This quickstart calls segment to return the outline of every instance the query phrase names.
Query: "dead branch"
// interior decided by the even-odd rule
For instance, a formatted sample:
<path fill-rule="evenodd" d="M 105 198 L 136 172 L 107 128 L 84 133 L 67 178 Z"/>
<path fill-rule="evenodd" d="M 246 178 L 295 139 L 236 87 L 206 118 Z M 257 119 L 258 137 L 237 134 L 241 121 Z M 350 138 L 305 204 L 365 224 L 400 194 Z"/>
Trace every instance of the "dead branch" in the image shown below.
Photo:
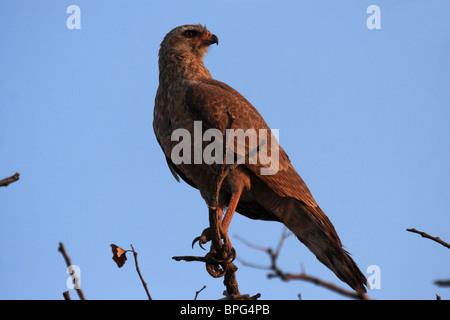
<path fill-rule="evenodd" d="M 445 287 L 450 287 L 450 280 L 436 280 L 434 283 L 438 286 Z"/>
<path fill-rule="evenodd" d="M 445 247 L 450 249 L 450 244 L 449 244 L 438 237 L 436 237 L 432 236 L 427 233 L 420 231 L 419 231 L 414 228 L 406 229 L 406 231 L 407 231 L 418 234 L 425 238 L 427 238 L 436 242 L 444 246 Z M 450 285 L 450 280 L 438 280 L 433 283 L 436 285 L 442 287 L 449 287 Z M 440 295 L 439 297 L 436 293 L 437 300 L 440 300 Z"/>
<path fill-rule="evenodd" d="M 210 275 L 216 278 L 224 276 L 224 283 L 228 296 L 233 295 L 240 296 L 238 285 L 236 278 L 235 273 L 237 269 L 233 262 L 227 259 L 222 260 L 218 260 L 209 253 L 203 257 L 199 256 L 175 256 L 171 258 L 177 261 L 184 261 L 191 262 L 193 261 L 204 262 L 207 270 Z"/>
<path fill-rule="evenodd" d="M 227 297 L 220 299 L 223 300 L 256 300 L 261 297 L 261 294 L 259 293 L 253 296 L 248 295 L 250 294 L 236 295 L 228 295 Z"/>
<path fill-rule="evenodd" d="M 243 243 L 252 248 L 267 253 L 270 259 L 270 266 L 262 266 L 247 262 L 240 259 L 239 260 L 243 265 L 259 269 L 271 270 L 274 273 L 270 273 L 266 276 L 270 279 L 273 278 L 279 278 L 284 281 L 297 280 L 301 280 L 313 283 L 345 296 L 357 299 L 369 300 L 367 294 L 362 294 L 352 291 L 346 290 L 337 286 L 332 283 L 325 281 L 309 275 L 304 272 L 297 274 L 285 273 L 278 267 L 277 262 L 284 240 L 292 234 L 286 229 L 284 229 L 277 246 L 276 250 L 255 245 L 241 238 L 239 238 Z"/>
<path fill-rule="evenodd" d="M 70 294 L 69 291 L 65 291 L 61 294 L 63 294 L 64 300 L 71 300 Z"/>
<path fill-rule="evenodd" d="M 68 268 L 72 266 L 71 260 L 70 259 L 65 249 L 64 245 L 60 241 L 58 251 L 62 254 L 65 260 L 66 264 Z M 84 295 L 80 287 L 75 286 L 76 291 L 78 295 L 81 300 L 86 300 Z M 76 285 L 77 284 L 79 283 L 79 281 L 78 277 L 74 271 L 75 270 L 71 270 L 71 275 Z M 66 298 L 66 297 L 63 292 L 64 297 Z"/>
<path fill-rule="evenodd" d="M 171 258 L 176 261 L 185 261 L 189 262 L 194 261 L 205 262 L 209 262 L 206 257 L 196 256 L 175 256 Z"/>
<path fill-rule="evenodd" d="M 206 285 L 204 285 L 200 290 L 196 291 L 195 295 L 194 300 L 197 300 L 197 298 L 200 292 L 204 290 L 206 287 Z"/>
<path fill-rule="evenodd" d="M 450 244 L 442 240 L 438 237 L 434 237 L 424 232 L 416 230 L 415 228 L 410 228 L 412 229 L 407 229 L 405 230 L 414 233 L 416 233 L 422 236 L 422 237 L 430 239 L 450 249 Z"/>
<path fill-rule="evenodd" d="M 303 272 L 299 274 L 293 274 L 281 272 L 278 270 L 276 273 L 267 275 L 269 279 L 278 277 L 284 281 L 297 280 L 302 280 L 316 284 L 316 285 L 324 287 L 330 290 L 338 293 L 342 295 L 357 299 L 369 300 L 366 295 L 362 295 L 356 292 L 346 290 L 335 285 L 334 284 L 309 275 Z"/>
<path fill-rule="evenodd" d="M 145 290 L 149 300 L 152 300 L 151 296 L 149 292 L 147 284 L 144 280 L 140 271 L 137 258 L 138 253 L 134 250 L 134 248 L 132 244 L 130 244 L 134 257 L 136 270 L 138 274 L 143 286 Z"/>
<path fill-rule="evenodd" d="M 18 180 L 19 180 L 20 174 L 21 173 L 17 172 L 15 174 L 10 177 L 0 180 L 0 187 L 6 187 L 10 184 Z"/>
<path fill-rule="evenodd" d="M 147 284 L 144 280 L 139 268 L 137 257 L 138 253 L 134 250 L 134 248 L 132 244 L 130 244 L 131 248 L 131 250 L 125 250 L 118 246 L 114 244 L 111 244 L 110 246 L 112 250 L 113 256 L 112 258 L 119 268 L 120 268 L 124 265 L 127 260 L 126 253 L 128 252 L 132 252 L 134 257 L 136 270 L 142 283 L 147 295 L 148 299 L 152 300 L 151 296 L 149 292 Z"/>

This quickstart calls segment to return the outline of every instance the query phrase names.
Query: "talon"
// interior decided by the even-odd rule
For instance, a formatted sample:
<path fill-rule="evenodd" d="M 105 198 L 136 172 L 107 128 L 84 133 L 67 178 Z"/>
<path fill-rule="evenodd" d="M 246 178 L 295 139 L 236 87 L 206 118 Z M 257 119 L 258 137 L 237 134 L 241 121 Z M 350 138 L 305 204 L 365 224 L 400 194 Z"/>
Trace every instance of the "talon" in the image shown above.
<path fill-rule="evenodd" d="M 198 242 L 200 247 L 204 250 L 206 249 L 201 245 L 208 243 L 207 242 L 211 240 L 210 233 L 210 228 L 207 228 L 203 230 L 202 234 L 194 239 L 192 243 L 192 249 L 197 241 Z"/>
<path fill-rule="evenodd" d="M 204 250 L 207 250 L 201 245 L 207 243 L 206 238 L 207 237 L 199 236 L 195 238 L 192 243 L 192 248 L 194 248 L 195 243 L 198 241 L 200 247 Z"/>
<path fill-rule="evenodd" d="M 231 248 L 231 258 L 230 262 L 233 262 L 235 260 L 236 256 L 236 252 L 234 248 Z"/>

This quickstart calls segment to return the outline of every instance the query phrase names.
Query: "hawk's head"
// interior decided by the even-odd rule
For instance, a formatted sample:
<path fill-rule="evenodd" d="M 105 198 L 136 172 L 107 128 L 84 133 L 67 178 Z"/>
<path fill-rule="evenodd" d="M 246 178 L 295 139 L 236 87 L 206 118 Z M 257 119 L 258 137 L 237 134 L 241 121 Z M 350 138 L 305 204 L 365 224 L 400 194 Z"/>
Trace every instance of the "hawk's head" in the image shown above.
<path fill-rule="evenodd" d="M 208 31 L 205 26 L 199 25 L 184 25 L 175 28 L 168 33 L 164 38 L 161 44 L 160 52 L 159 53 L 160 57 L 168 55 L 185 56 L 194 55 L 202 58 L 210 45 L 215 43 L 218 44 L 218 40 L 217 36 Z"/>

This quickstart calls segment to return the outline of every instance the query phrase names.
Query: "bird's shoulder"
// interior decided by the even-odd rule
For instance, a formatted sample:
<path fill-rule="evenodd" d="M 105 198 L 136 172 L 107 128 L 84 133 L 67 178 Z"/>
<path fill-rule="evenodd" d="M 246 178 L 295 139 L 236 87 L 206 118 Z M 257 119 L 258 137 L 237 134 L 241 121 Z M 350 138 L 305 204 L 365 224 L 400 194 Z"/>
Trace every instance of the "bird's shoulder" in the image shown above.
<path fill-rule="evenodd" d="M 232 115 L 234 119 L 234 123 L 233 127 L 241 128 L 245 130 L 249 128 L 258 129 L 270 129 L 259 112 L 241 93 L 226 83 L 213 79 L 202 79 L 190 83 L 186 88 L 183 101 L 185 108 L 192 114 L 195 119 L 204 121 L 208 124 L 223 131 L 228 123 L 228 114 Z"/>

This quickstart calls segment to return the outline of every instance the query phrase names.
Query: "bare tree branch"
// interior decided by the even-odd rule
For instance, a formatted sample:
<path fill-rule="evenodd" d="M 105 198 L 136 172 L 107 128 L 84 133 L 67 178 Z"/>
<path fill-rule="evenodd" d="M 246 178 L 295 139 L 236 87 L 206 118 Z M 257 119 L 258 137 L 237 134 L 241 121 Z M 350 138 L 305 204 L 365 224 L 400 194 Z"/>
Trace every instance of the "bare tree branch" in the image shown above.
<path fill-rule="evenodd" d="M 275 251 L 270 248 L 266 248 L 252 244 L 247 241 L 240 238 L 246 245 L 260 251 L 262 251 L 268 254 L 271 262 L 269 266 L 262 266 L 256 265 L 252 263 L 247 262 L 240 259 L 239 260 L 243 265 L 255 268 L 269 270 L 274 272 L 267 275 L 269 279 L 274 278 L 279 278 L 284 281 L 297 280 L 302 280 L 313 283 L 345 296 L 357 299 L 370 300 L 366 294 L 361 294 L 357 292 L 346 290 L 337 286 L 332 283 L 324 281 L 315 277 L 308 275 L 304 272 L 297 274 L 286 273 L 281 270 L 277 265 L 277 260 L 281 250 L 284 240 L 291 234 L 285 228 L 280 238 L 279 242 Z"/>
<path fill-rule="evenodd" d="M 272 274 L 268 274 L 269 279 L 278 277 L 284 281 L 297 280 L 302 280 L 316 284 L 316 285 L 324 287 L 330 290 L 345 296 L 357 299 L 369 300 L 366 295 L 362 295 L 356 292 L 350 291 L 337 286 L 334 284 L 309 275 L 303 272 L 299 274 L 293 274 L 281 272 L 277 270 L 278 271 Z"/>
<path fill-rule="evenodd" d="M 193 261 L 206 262 L 210 261 L 205 257 L 195 256 L 175 256 L 171 258 L 176 261 L 185 261 L 189 262 Z"/>
<path fill-rule="evenodd" d="M 256 300 L 261 297 L 261 294 L 259 293 L 253 296 L 248 295 L 250 294 L 234 295 L 235 294 L 230 295 L 220 300 Z"/>
<path fill-rule="evenodd" d="M 15 174 L 10 177 L 0 180 L 0 187 L 6 187 L 11 183 L 15 182 L 15 181 L 19 180 L 20 175 L 19 172 L 16 172 Z"/>
<path fill-rule="evenodd" d="M 72 264 L 70 259 L 65 249 L 64 245 L 60 241 L 58 251 L 62 254 L 65 260 L 66 264 L 68 268 L 72 266 Z M 86 300 L 86 299 L 80 287 L 75 286 L 76 291 L 78 295 L 81 300 Z M 76 274 L 72 269 L 71 274 L 71 275 L 76 285 L 77 283 L 78 285 L 79 281 L 78 277 Z M 65 298 L 67 297 L 65 296 L 64 296 Z"/>
<path fill-rule="evenodd" d="M 64 300 L 71 300 L 70 294 L 69 291 L 65 291 L 61 294 L 63 294 Z"/>
<path fill-rule="evenodd" d="M 434 282 L 437 286 L 446 287 L 450 287 L 450 280 L 438 280 Z"/>
<path fill-rule="evenodd" d="M 200 292 L 204 290 L 206 287 L 206 285 L 204 285 L 200 290 L 196 291 L 195 295 L 194 300 L 197 300 L 197 298 Z"/>
<path fill-rule="evenodd" d="M 132 244 L 130 244 L 134 257 L 136 269 L 137 272 L 143 285 L 149 300 L 152 300 L 151 296 L 148 289 L 147 284 L 144 280 L 140 271 L 137 258 L 138 253 L 134 250 L 134 248 Z"/>
<path fill-rule="evenodd" d="M 415 228 L 410 228 L 412 229 L 405 229 L 408 231 L 414 233 L 416 233 L 422 236 L 422 237 L 430 239 L 444 246 L 445 247 L 450 249 L 450 244 L 442 240 L 438 237 L 434 237 L 424 232 L 416 230 Z"/>
<path fill-rule="evenodd" d="M 134 257 L 136 270 L 142 283 L 147 295 L 149 300 L 152 300 L 151 296 L 148 289 L 147 284 L 144 280 L 140 271 L 137 258 L 138 253 L 134 250 L 134 248 L 132 244 L 130 244 L 131 248 L 131 250 L 125 250 L 118 246 L 114 244 L 111 244 L 110 247 L 112 248 L 113 258 L 112 258 L 119 268 L 120 268 L 124 265 L 127 260 L 126 253 L 128 252 L 132 252 Z"/>

